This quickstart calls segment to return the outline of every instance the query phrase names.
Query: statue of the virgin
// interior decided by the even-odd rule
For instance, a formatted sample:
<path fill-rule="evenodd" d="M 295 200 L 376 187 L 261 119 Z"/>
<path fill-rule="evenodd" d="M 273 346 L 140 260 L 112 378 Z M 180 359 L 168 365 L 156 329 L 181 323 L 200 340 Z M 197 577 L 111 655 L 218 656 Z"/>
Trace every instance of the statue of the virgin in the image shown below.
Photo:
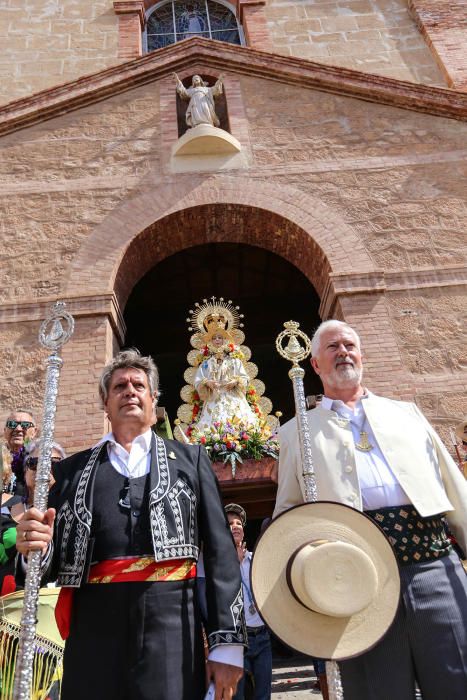
<path fill-rule="evenodd" d="M 190 311 L 189 330 L 194 332 L 190 342 L 194 348 L 188 355 L 188 361 L 191 366 L 184 375 L 188 385 L 182 388 L 181 396 L 187 402 L 179 408 L 176 435 L 180 440 L 204 444 L 213 460 L 230 461 L 234 468 L 235 463 L 249 457 L 258 459 L 264 456 L 277 456 L 277 445 L 275 433 L 278 423 L 277 417 L 269 415 L 272 408 L 270 400 L 263 396 L 264 384 L 256 379 L 257 367 L 250 361 L 251 351 L 243 344 L 244 336 L 239 308 L 228 301 L 212 297 Z"/>

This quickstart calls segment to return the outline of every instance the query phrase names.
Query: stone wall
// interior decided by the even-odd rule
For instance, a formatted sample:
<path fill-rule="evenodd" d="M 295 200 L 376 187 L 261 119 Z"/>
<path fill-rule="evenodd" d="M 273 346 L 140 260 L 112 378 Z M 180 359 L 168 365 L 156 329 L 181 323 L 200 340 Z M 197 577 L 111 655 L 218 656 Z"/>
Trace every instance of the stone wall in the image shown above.
<path fill-rule="evenodd" d="M 33 0 L 5 0 L 0 7 L 0 105 L 41 90 L 103 69 L 122 61 L 117 58 L 118 46 L 118 19 L 114 11 L 112 0 Z"/>
<path fill-rule="evenodd" d="M 6 302 L 18 298 L 43 298 L 57 295 L 67 274 L 68 265 L 86 237 L 119 203 L 151 168 L 156 167 L 159 159 L 159 102 L 157 85 L 148 90 L 134 90 L 111 100 L 78 111 L 0 140 L 0 181 L 8 187 L 0 194 L 0 207 L 3 230 L 2 273 L 0 281 L 0 301 Z"/>
<path fill-rule="evenodd" d="M 110 299 L 117 286 L 134 277 L 135 253 L 148 269 L 160 253 L 166 255 L 203 240 L 245 241 L 271 249 L 304 269 L 322 297 L 322 313 L 347 319 L 361 330 L 367 354 L 367 380 L 370 387 L 390 395 L 415 399 L 444 433 L 465 414 L 465 324 L 460 269 L 467 258 L 466 238 L 465 155 L 467 125 L 458 121 L 267 80 L 237 75 L 247 132 L 248 164 L 237 170 L 174 174 L 160 152 L 168 131 L 174 130 L 167 104 L 162 119 L 159 100 L 170 99 L 155 81 L 0 139 L 0 194 L 3 274 L 0 294 L 1 412 L 8 409 L 18 393 L 37 409 L 43 386 L 39 366 L 43 353 L 35 346 L 35 334 L 47 304 L 59 294 L 68 300 L 77 320 L 75 336 L 65 348 L 58 436 L 69 450 L 82 447 L 100 435 L 106 426 L 95 395 L 98 371 L 123 340 L 117 299 Z M 217 205 L 215 219 L 202 228 L 207 205 Z M 315 264 L 318 253 L 324 262 Z"/>
<path fill-rule="evenodd" d="M 423 84 L 444 86 L 446 81 L 408 9 L 407 0 L 271 0 L 266 10 L 273 48 L 278 53 L 305 58 L 315 61 Z"/>
<path fill-rule="evenodd" d="M 38 325 L 33 322 L 25 322 L 21 323 L 0 323 L 0 364 L 1 370 L 0 393 L 0 415 L 3 419 L 12 407 L 21 406 L 31 409 L 39 414 L 41 413 L 45 386 L 44 363 L 47 353 L 38 343 Z"/>

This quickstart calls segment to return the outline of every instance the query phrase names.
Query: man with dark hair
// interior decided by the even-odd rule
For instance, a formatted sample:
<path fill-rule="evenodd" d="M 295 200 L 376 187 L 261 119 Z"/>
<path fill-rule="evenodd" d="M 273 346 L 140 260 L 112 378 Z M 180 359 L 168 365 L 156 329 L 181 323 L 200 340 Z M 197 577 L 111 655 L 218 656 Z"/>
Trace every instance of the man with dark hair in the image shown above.
<path fill-rule="evenodd" d="M 205 668 L 201 622 L 195 594 L 196 561 L 203 546 L 208 605 L 207 634 L 210 651 L 206 673 L 215 685 L 215 700 L 230 700 L 241 675 L 244 637 L 241 586 L 238 563 L 213 471 L 204 448 L 159 438 L 151 432 L 158 389 L 157 370 L 151 358 L 142 358 L 136 350 L 121 352 L 103 371 L 98 390 L 113 430 L 92 449 L 81 452 L 61 462 L 50 498 L 50 507 L 44 515 L 34 508 L 28 511 L 18 527 L 18 549 L 25 557 L 31 549 L 46 551 L 53 534 L 53 544 L 45 556 L 44 566 L 63 588 L 58 606 L 58 624 L 67 637 L 61 700 L 202 700 L 205 692 Z"/>
<path fill-rule="evenodd" d="M 246 684 L 248 673 L 253 680 L 254 690 L 251 694 L 252 700 L 270 700 L 271 696 L 272 670 L 272 654 L 270 634 L 255 606 L 250 583 L 250 572 L 252 557 L 252 553 L 248 551 L 244 539 L 244 530 L 247 518 L 245 510 L 239 504 L 231 503 L 224 507 L 237 550 L 237 554 L 240 564 L 248 639 L 248 645 L 245 655 L 245 672 L 233 700 L 247 700 Z"/>
<path fill-rule="evenodd" d="M 318 498 L 323 501 L 334 501 L 363 511 L 386 532 L 400 565 L 401 602 L 395 619 L 385 638 L 361 656 L 340 662 L 345 700 L 415 700 L 416 680 L 424 698 L 432 700 L 464 700 L 467 695 L 467 579 L 458 556 L 454 553 L 447 537 L 443 515 L 464 550 L 467 544 L 467 484 L 442 442 L 415 404 L 374 395 L 362 385 L 363 366 L 360 340 L 354 329 L 341 321 L 333 320 L 322 323 L 312 339 L 312 366 L 323 382 L 324 395 L 319 405 L 308 413 L 310 440 Z M 306 500 L 296 420 L 292 419 L 281 428 L 279 479 L 275 516 Z"/>

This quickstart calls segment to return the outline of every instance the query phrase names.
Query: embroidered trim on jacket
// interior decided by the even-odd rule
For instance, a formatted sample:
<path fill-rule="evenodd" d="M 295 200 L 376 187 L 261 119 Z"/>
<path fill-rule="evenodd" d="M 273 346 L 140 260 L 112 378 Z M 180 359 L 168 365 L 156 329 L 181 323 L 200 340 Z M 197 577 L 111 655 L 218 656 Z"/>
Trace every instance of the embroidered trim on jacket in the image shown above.
<path fill-rule="evenodd" d="M 173 559 L 191 557 L 197 560 L 199 555 L 199 548 L 194 544 L 195 538 L 195 523 L 197 498 L 188 484 L 179 478 L 168 491 L 164 499 L 150 508 L 151 528 L 154 540 L 154 551 L 156 560 Z M 182 494 L 189 500 L 189 512 L 185 522 L 189 529 L 187 534 L 184 529 L 184 520 L 181 501 Z M 169 537 L 167 518 L 169 514 L 173 517 L 177 535 Z"/>
<path fill-rule="evenodd" d="M 233 623 L 233 629 L 229 630 L 217 630 L 208 635 L 208 645 L 210 649 L 222 644 L 247 644 L 247 637 L 243 613 L 243 600 L 242 591 L 241 587 L 234 601 L 230 607 Z"/>

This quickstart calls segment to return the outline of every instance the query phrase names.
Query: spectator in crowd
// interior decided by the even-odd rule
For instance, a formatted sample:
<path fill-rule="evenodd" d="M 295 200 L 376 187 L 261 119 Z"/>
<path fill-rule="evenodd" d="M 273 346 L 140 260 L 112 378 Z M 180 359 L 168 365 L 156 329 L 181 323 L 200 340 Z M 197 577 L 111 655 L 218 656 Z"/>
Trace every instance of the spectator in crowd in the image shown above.
<path fill-rule="evenodd" d="M 14 573 L 16 549 L 16 530 L 17 524 L 22 518 L 27 510 L 33 506 L 39 448 L 39 440 L 30 442 L 26 445 L 24 462 L 25 474 L 25 491 L 22 497 L 14 495 L 6 502 L 2 516 L 2 538 L 0 546 L 0 586 L 3 594 L 15 591 Z M 57 443 L 53 443 L 51 458 L 51 472 L 49 480 L 49 490 L 55 482 L 52 472 L 56 464 L 66 457 L 64 449 Z"/>
<path fill-rule="evenodd" d="M 16 523 L 12 518 L 7 515 L 2 513 L 0 516 L 0 597 L 12 592 L 15 590 L 14 571 L 16 552 Z"/>
<path fill-rule="evenodd" d="M 25 488 L 23 496 L 19 500 L 15 498 L 7 504 L 10 513 L 14 520 L 18 522 L 23 516 L 26 511 L 33 506 L 37 467 L 38 463 L 40 440 L 29 442 L 25 448 L 24 467 Z M 52 446 L 51 459 L 51 470 L 49 480 L 49 489 L 54 485 L 55 479 L 53 474 L 55 465 L 67 457 L 64 448 L 59 444 L 54 442 Z"/>
<path fill-rule="evenodd" d="M 24 490 L 24 463 L 25 449 L 28 442 L 34 439 L 37 433 L 36 422 L 33 415 L 29 410 L 23 408 L 19 408 L 9 413 L 5 422 L 4 433 L 4 443 L 2 447 L 2 491 L 4 495 L 2 498 L 2 504 L 12 493 L 17 493 L 22 494 Z"/>
<path fill-rule="evenodd" d="M 270 633 L 256 609 L 250 585 L 250 570 L 252 558 L 252 553 L 247 550 L 244 538 L 244 528 L 246 524 L 246 512 L 240 505 L 232 503 L 225 506 L 225 510 L 236 547 L 241 571 L 245 615 L 248 637 L 248 645 L 244 659 L 244 675 L 239 684 L 233 700 L 245 700 L 245 687 L 247 679 L 247 674 L 251 674 L 254 686 L 254 693 L 251 700 L 270 700 L 271 696 L 272 670 L 272 655 Z"/>

